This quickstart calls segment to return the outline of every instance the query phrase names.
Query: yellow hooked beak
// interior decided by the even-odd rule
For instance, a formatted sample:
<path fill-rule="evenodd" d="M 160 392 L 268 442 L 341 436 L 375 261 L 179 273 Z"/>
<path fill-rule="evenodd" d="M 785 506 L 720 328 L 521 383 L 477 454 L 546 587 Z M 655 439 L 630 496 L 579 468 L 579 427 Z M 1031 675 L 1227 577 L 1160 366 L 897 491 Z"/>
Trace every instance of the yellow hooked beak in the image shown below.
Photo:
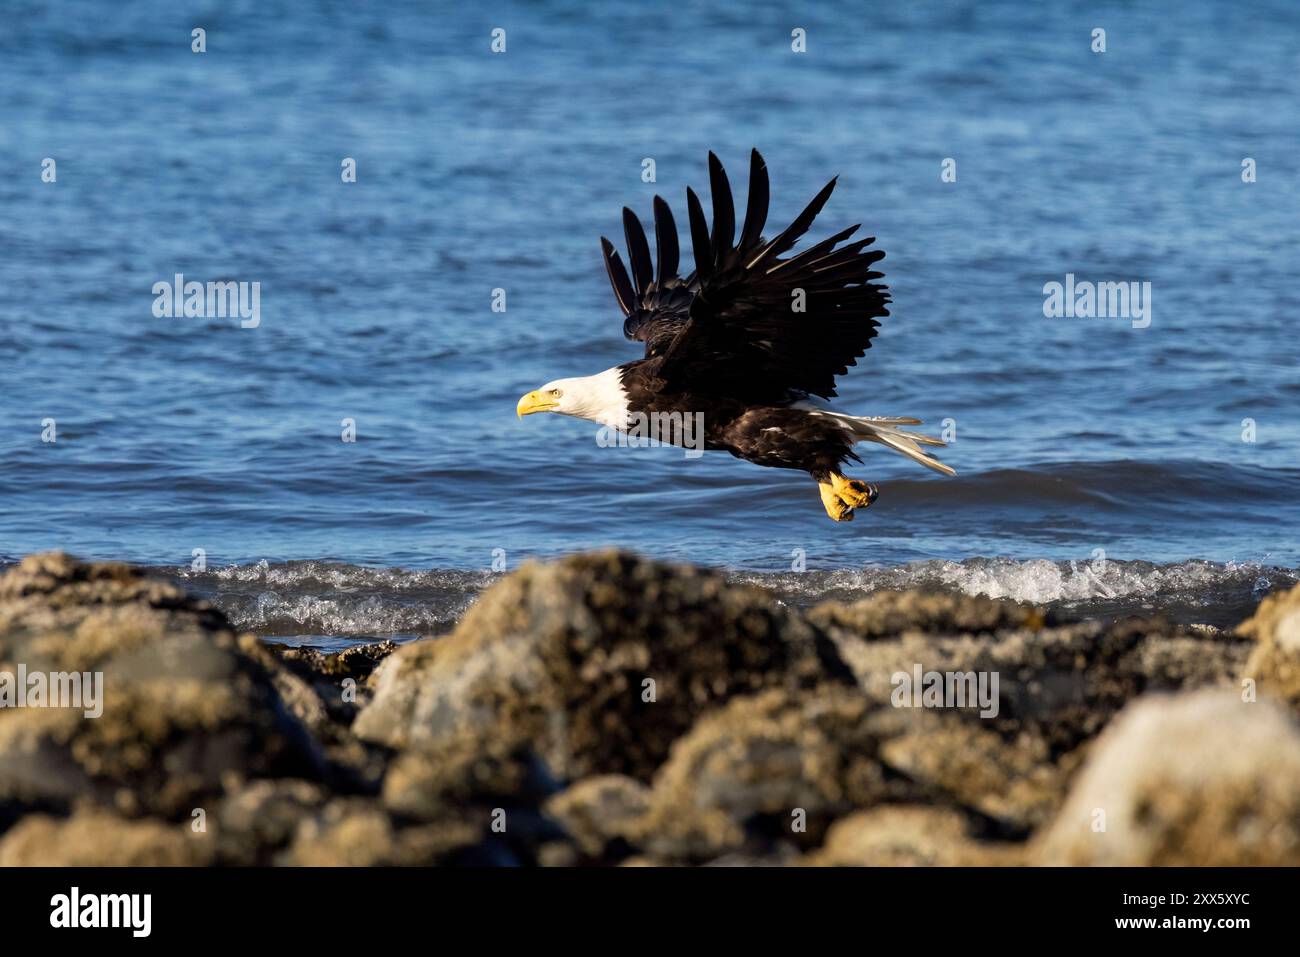
<path fill-rule="evenodd" d="M 549 411 L 559 406 L 559 402 L 547 393 L 539 391 L 532 391 L 523 396 L 517 404 L 517 416 L 521 417 L 538 412 Z"/>

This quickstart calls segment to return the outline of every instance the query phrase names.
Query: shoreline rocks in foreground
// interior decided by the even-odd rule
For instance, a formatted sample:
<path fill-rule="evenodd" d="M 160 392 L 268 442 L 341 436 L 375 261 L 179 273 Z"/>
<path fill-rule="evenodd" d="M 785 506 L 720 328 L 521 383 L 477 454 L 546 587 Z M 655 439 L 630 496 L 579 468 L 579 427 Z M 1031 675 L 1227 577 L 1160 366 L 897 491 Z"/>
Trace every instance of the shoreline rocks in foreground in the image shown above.
<path fill-rule="evenodd" d="M 1015 602 L 909 591 L 793 610 L 758 587 L 728 584 L 716 573 L 610 551 L 527 565 L 487 590 L 448 636 L 398 647 L 389 641 L 328 655 L 309 649 L 275 649 L 233 630 L 218 610 L 123 565 L 82 563 L 61 554 L 31 555 L 0 578 L 0 673 L 103 674 L 101 716 L 70 708 L 0 706 L 0 865 L 806 864 L 813 865 L 1300 864 L 1300 588 L 1271 596 L 1234 632 L 1178 627 L 1158 618 L 1073 622 Z M 960 705 L 898 694 L 899 675 L 952 674 L 945 693 L 970 692 Z"/>

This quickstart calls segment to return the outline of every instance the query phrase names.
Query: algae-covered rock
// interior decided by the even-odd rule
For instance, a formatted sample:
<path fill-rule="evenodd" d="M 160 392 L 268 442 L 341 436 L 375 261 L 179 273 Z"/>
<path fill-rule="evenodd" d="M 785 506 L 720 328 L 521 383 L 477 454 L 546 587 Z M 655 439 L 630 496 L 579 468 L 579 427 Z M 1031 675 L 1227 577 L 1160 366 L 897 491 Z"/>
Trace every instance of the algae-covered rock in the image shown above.
<path fill-rule="evenodd" d="M 253 781 L 225 796 L 218 805 L 214 825 L 216 852 L 221 864 L 243 866 L 271 864 L 275 855 L 289 843 L 301 823 L 316 812 L 328 798 L 328 791 L 319 784 L 301 780 L 277 779 Z"/>
<path fill-rule="evenodd" d="M 854 603 L 827 602 L 809 609 L 808 619 L 835 637 L 850 637 L 867 641 L 883 638 L 893 638 L 908 632 L 945 635 L 978 635 L 1023 628 L 1037 630 L 1054 616 L 1033 606 L 1009 600 L 921 591 L 881 590 Z"/>
<path fill-rule="evenodd" d="M 850 689 L 830 687 L 794 693 L 779 689 L 737 699 L 701 719 L 674 747 L 671 756 L 655 777 L 649 811 L 633 830 L 634 843 L 657 857 L 672 859 L 706 859 L 741 849 L 752 839 L 782 841 L 805 847 L 817 846 L 831 821 L 850 810 L 910 794 L 910 783 L 893 777 L 879 761 L 880 740 L 872 725 L 874 706 Z"/>
<path fill-rule="evenodd" d="M 1123 711 L 1099 739 L 1056 818 L 1035 843 L 1032 863 L 1077 865 L 1240 866 L 1300 864 L 1300 729 L 1286 711 L 1269 702 L 1244 702 L 1239 694 L 1212 690 L 1177 696 L 1155 695 L 1139 700 Z"/>
<path fill-rule="evenodd" d="M 1278 698 L 1288 703 L 1295 714 L 1300 715 L 1300 584 L 1290 590 L 1265 597 L 1254 614 L 1237 628 L 1238 633 L 1254 642 L 1250 657 L 1242 668 L 1241 679 L 1254 682 L 1256 695 Z"/>
<path fill-rule="evenodd" d="M 970 832 L 970 821 L 966 816 L 952 809 L 900 804 L 848 814 L 832 825 L 822 847 L 802 859 L 800 863 L 807 866 L 849 867 L 868 866 L 969 866 L 1012 865 L 1020 863 L 1016 846 L 977 842 Z"/>
<path fill-rule="evenodd" d="M 543 807 L 544 812 L 570 835 L 580 851 L 589 858 L 602 858 L 615 845 L 628 846 L 628 837 L 636 831 L 638 823 L 650 810 L 651 791 L 644 783 L 623 775 L 597 775 L 579 781 L 564 791 L 550 798 Z"/>
<path fill-rule="evenodd" d="M 134 814 L 150 813 L 173 819 L 185 817 L 198 802 L 222 791 L 225 777 L 319 775 L 323 764 L 319 749 L 278 691 L 274 661 L 256 644 L 241 643 L 220 613 L 165 583 L 151 580 L 120 564 L 80 563 L 62 554 L 32 555 L 0 577 L 0 672 L 79 673 L 92 676 L 85 685 L 102 681 L 102 714 L 87 718 L 85 708 L 0 708 L 0 802 L 11 815 L 37 809 L 66 812 L 75 797 Z"/>
<path fill-rule="evenodd" d="M 204 865 L 212 862 L 213 852 L 211 843 L 184 825 L 169 824 L 154 820 L 129 820 L 108 811 L 89 810 L 65 819 L 35 814 L 26 817 L 0 838 L 0 867 L 30 866 L 53 867 L 96 867 L 119 866 L 163 867 Z"/>
<path fill-rule="evenodd" d="M 1028 733 L 1041 740 L 1044 756 L 1061 755 L 1094 736 L 1123 705 L 1138 694 L 1153 690 L 1177 690 L 1229 684 L 1250 650 L 1247 642 L 1229 636 L 1217 638 L 1171 625 L 1158 618 L 1113 622 L 1050 623 L 1047 615 L 1012 601 L 914 592 L 881 592 L 849 605 L 827 603 L 809 611 L 809 620 L 827 629 L 867 695 L 878 702 L 889 701 L 896 687 L 894 675 L 915 671 L 997 676 L 996 714 L 986 721 L 972 709 L 964 713 L 969 720 L 980 720 L 1011 740 Z"/>
<path fill-rule="evenodd" d="M 318 812 L 301 821 L 289 848 L 276 862 L 291 866 L 357 867 L 368 866 L 424 866 L 454 861 L 458 853 L 467 854 L 482 840 L 487 823 L 467 815 L 458 820 L 448 819 L 435 825 L 401 826 L 375 802 L 357 798 L 332 800 Z M 466 863 L 517 863 L 511 860 L 478 861 L 469 856 Z"/>
<path fill-rule="evenodd" d="M 530 744 L 557 777 L 568 780 L 594 773 L 623 773 L 647 781 L 675 741 L 701 714 L 735 696 L 774 687 L 793 689 L 827 681 L 850 682 L 851 675 L 828 640 L 798 615 L 778 605 L 761 589 L 729 586 L 718 573 L 647 561 L 617 551 L 570 557 L 549 565 L 529 564 L 486 591 L 451 635 L 400 649 L 381 665 L 375 677 L 375 698 L 356 720 L 355 730 L 363 739 L 397 748 L 452 739 Z"/>

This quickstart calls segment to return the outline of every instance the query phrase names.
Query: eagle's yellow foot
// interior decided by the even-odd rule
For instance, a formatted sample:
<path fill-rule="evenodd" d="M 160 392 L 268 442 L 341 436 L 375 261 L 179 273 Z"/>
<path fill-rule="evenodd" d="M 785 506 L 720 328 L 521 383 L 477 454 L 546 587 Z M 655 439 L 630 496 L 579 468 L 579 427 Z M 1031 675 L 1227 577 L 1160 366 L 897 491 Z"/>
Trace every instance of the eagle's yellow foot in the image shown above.
<path fill-rule="evenodd" d="M 870 506 L 878 496 L 878 489 L 872 484 L 833 473 L 830 478 L 834 494 L 840 498 L 850 509 L 863 508 Z"/>
<path fill-rule="evenodd" d="M 835 521 L 851 521 L 853 517 L 853 508 L 844 502 L 836 492 L 834 486 L 829 482 L 819 483 L 819 490 L 824 507 L 828 515 Z"/>

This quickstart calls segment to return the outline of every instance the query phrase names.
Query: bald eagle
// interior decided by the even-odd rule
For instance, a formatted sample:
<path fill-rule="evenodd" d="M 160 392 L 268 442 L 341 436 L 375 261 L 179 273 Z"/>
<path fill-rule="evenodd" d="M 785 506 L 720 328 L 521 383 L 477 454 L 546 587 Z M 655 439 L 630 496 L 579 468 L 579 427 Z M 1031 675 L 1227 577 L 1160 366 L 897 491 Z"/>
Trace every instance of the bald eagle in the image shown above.
<path fill-rule="evenodd" d="M 658 420 L 675 425 L 654 437 L 683 446 L 695 438 L 678 424 L 701 421 L 704 449 L 723 450 L 757 465 L 807 471 L 818 484 L 825 511 L 834 521 L 852 520 L 855 509 L 868 507 L 878 499 L 878 487 L 842 474 L 846 461 L 862 462 L 853 450 L 856 442 L 877 442 L 945 475 L 956 473 L 920 447 L 946 445 L 941 440 L 899 428 L 922 423 L 913 417 L 859 417 L 833 409 L 824 401 L 836 396 L 835 382 L 871 345 L 891 297 L 872 267 L 885 253 L 869 248 L 875 237 L 846 242 L 860 226 L 850 227 L 793 255 L 785 256 L 812 225 L 837 183 L 833 178 L 788 227 L 769 240 L 761 236 L 768 214 L 769 182 L 764 158 L 755 149 L 751 154 L 748 203 L 739 239 L 735 238 L 735 210 L 726 171 L 711 151 L 708 160 L 713 210 L 711 229 L 694 190 L 686 191 L 694 271 L 679 276 L 679 239 L 670 206 L 658 195 L 653 201 L 657 262 L 652 261 L 647 235 L 634 212 L 623 208 L 623 226 L 631 268 L 630 275 L 610 240 L 601 237 L 603 257 L 629 340 L 645 342 L 645 357 L 588 377 L 557 379 L 523 396 L 516 407 L 519 416 L 545 411 L 581 417 L 623 432 Z"/>

